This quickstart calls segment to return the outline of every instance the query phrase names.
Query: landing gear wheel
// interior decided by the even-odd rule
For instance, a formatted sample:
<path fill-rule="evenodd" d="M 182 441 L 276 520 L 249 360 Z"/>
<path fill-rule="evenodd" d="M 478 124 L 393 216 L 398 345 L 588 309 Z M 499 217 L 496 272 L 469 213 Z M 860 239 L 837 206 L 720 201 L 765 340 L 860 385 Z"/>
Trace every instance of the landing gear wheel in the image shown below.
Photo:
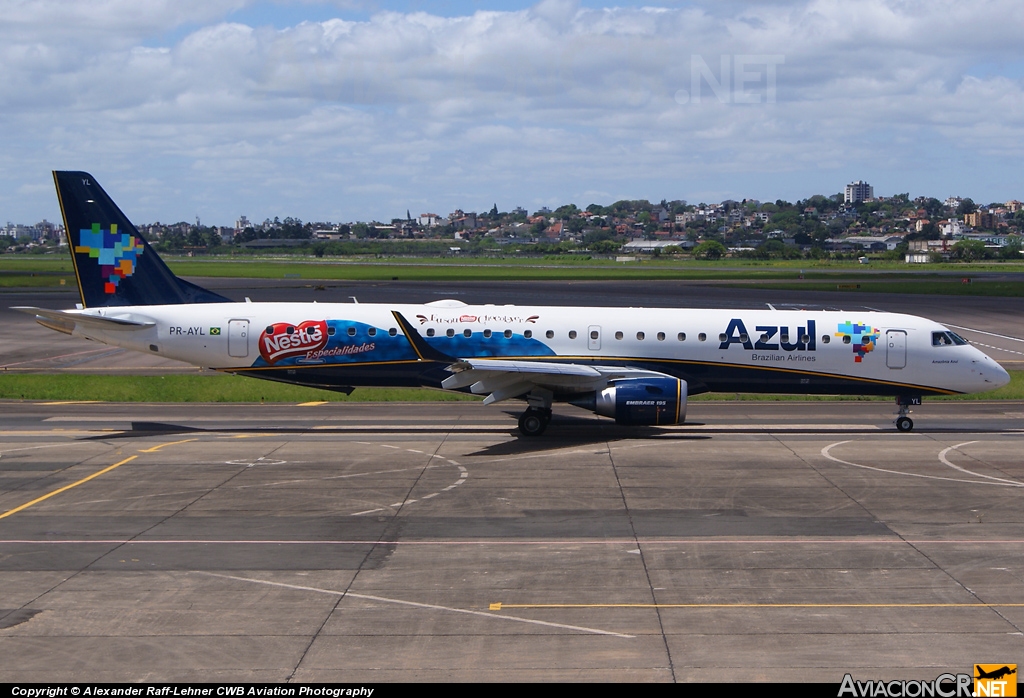
<path fill-rule="evenodd" d="M 913 421 L 908 417 L 902 416 L 904 417 L 899 417 L 896 421 L 896 427 L 898 431 L 903 432 L 910 432 L 913 428 Z"/>
<path fill-rule="evenodd" d="M 548 424 L 549 416 L 542 411 L 534 408 L 529 408 L 520 416 L 518 424 L 520 432 L 525 436 L 539 436 L 543 434 Z"/>

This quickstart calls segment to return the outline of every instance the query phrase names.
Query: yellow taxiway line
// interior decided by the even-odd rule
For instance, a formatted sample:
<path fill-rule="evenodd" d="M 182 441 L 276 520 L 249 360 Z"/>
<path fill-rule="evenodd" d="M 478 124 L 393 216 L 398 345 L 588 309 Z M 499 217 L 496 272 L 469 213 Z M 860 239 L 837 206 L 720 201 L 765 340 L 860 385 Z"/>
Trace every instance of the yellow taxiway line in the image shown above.
<path fill-rule="evenodd" d="M 33 500 L 0 514 L 0 519 L 3 519 L 48 499 L 92 480 L 138 458 L 138 455 L 132 455 L 77 481 L 54 490 Z M 186 439 L 178 441 L 165 443 L 146 449 L 140 449 L 138 453 L 154 453 L 165 447 L 195 441 L 199 439 Z"/>
<path fill-rule="evenodd" d="M 44 495 L 6 512 L 0 515 L 0 519 L 5 518 L 61 493 L 76 487 L 119 467 L 124 464 L 136 459 L 138 455 L 133 455 L 71 484 L 65 486 L 52 491 Z"/>

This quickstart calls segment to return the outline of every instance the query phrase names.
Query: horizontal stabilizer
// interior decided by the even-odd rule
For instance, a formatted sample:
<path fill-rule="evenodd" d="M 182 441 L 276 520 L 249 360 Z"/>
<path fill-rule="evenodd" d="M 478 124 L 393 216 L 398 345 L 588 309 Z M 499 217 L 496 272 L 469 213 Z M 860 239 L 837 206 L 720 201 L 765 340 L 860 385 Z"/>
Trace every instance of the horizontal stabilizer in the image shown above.
<path fill-rule="evenodd" d="M 94 315 L 77 312 L 56 310 L 33 307 L 11 307 L 12 310 L 35 316 L 38 322 L 48 327 L 69 333 L 74 330 L 76 326 L 86 329 L 96 329 L 110 331 L 132 331 L 156 326 L 152 320 L 123 315 L 115 317 Z"/>

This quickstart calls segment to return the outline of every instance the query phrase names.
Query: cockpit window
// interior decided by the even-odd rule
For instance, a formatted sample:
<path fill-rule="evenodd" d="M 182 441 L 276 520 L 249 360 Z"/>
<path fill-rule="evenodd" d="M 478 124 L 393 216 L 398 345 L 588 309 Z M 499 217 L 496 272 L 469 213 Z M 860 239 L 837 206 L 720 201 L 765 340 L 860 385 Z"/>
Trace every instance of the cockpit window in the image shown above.
<path fill-rule="evenodd" d="M 944 331 L 940 332 L 932 332 L 932 346 L 962 346 L 968 344 L 967 340 L 964 339 L 955 333 L 950 331 Z"/>

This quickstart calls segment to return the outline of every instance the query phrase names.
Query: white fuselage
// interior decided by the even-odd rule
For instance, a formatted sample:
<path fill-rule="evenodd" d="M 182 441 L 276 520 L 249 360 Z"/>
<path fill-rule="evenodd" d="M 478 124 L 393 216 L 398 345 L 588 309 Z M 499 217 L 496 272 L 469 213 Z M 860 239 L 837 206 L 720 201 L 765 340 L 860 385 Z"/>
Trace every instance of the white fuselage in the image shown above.
<path fill-rule="evenodd" d="M 1010 378 L 995 361 L 971 345 L 950 343 L 941 337 L 948 329 L 923 317 L 881 312 L 672 309 L 467 305 L 452 300 L 423 305 L 298 303 L 224 303 L 96 308 L 78 313 L 154 323 L 148 327 L 127 331 L 78 326 L 74 334 L 110 344 L 225 371 L 251 372 L 287 370 L 290 374 L 309 368 L 339 371 L 339 384 L 369 385 L 380 381 L 359 381 L 360 368 L 397 366 L 421 362 L 395 314 L 399 313 L 433 349 L 451 358 L 492 357 L 626 366 L 639 365 L 688 378 L 692 390 L 736 390 L 756 392 L 903 394 L 980 392 L 1004 385 Z"/>

